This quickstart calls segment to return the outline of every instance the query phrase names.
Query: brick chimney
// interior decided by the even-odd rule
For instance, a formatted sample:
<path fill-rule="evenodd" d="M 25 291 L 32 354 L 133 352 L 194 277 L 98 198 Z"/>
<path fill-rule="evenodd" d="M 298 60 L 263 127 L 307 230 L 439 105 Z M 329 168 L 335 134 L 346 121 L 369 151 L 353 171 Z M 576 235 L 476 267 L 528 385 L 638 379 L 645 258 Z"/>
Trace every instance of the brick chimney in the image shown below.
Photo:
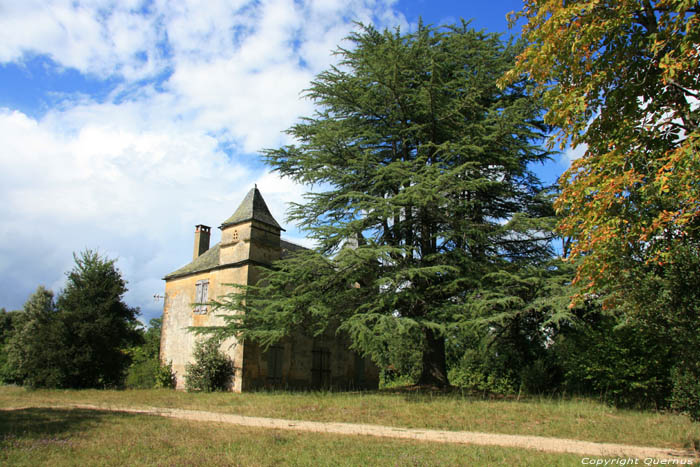
<path fill-rule="evenodd" d="M 209 249 L 210 239 L 210 233 L 211 227 L 200 224 L 196 226 L 194 244 L 193 260 L 197 258 Z"/>

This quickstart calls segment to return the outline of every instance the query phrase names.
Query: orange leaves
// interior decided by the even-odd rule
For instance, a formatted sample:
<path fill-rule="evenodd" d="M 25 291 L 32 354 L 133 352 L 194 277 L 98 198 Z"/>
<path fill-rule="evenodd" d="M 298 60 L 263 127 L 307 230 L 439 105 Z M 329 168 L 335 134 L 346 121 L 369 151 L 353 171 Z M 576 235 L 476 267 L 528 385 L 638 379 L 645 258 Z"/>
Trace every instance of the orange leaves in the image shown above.
<path fill-rule="evenodd" d="M 571 255 L 582 259 L 577 275 L 589 290 L 602 289 L 614 290 L 618 275 L 636 261 L 669 264 L 665 242 L 700 234 L 689 225 L 697 225 L 700 214 L 700 131 L 697 120 L 697 101 L 687 97 L 699 93 L 697 75 L 700 68 L 700 15 L 688 10 L 697 7 L 697 0 L 621 0 L 614 2 L 587 0 L 564 2 L 560 0 L 527 0 L 519 16 L 528 20 L 524 34 L 528 45 L 505 80 L 525 74 L 535 79 L 544 93 L 548 110 L 545 120 L 558 128 L 550 143 L 588 145 L 586 154 L 575 161 L 559 180 L 562 191 L 554 209 L 563 217 L 557 228 L 562 234 L 572 238 Z M 668 132 L 678 125 L 683 125 L 683 131 Z"/>

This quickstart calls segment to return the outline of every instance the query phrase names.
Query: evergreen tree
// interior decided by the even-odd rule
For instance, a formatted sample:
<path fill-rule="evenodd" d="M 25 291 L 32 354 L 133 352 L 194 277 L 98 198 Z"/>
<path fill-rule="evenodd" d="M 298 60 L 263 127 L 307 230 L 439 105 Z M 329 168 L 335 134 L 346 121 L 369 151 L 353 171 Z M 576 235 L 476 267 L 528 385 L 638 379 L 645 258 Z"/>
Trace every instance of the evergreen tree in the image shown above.
<path fill-rule="evenodd" d="M 23 312 L 19 310 L 6 312 L 5 308 L 0 308 L 0 383 L 16 383 L 15 379 L 13 375 L 14 372 L 7 362 L 9 349 L 8 344 L 10 340 L 17 331 Z"/>
<path fill-rule="evenodd" d="M 340 63 L 317 76 L 306 93 L 318 110 L 287 131 L 299 144 L 265 151 L 265 160 L 281 175 L 320 190 L 306 194 L 304 204 L 292 204 L 290 215 L 320 246 L 277 263 L 258 286 L 248 287 L 217 304 L 222 308 L 245 311 L 228 317 L 229 325 L 219 333 L 241 335 L 267 345 L 294 331 L 318 335 L 336 325 L 350 336 L 355 349 L 378 358 L 397 335 L 416 336 L 413 344 L 423 353 L 419 384 L 447 386 L 445 338 L 475 318 L 471 301 L 483 291 L 485 277 L 499 270 L 516 275 L 523 266 L 542 263 L 550 254 L 551 205 L 529 165 L 549 156 L 537 145 L 546 130 L 540 118 L 541 106 L 526 93 L 527 82 L 518 82 L 501 91 L 495 81 L 512 66 L 517 47 L 503 44 L 497 35 L 473 30 L 466 24 L 438 29 L 421 25 L 415 33 L 381 32 L 367 26 L 348 38 L 354 47 L 337 51 Z"/>
<path fill-rule="evenodd" d="M 75 267 L 67 275 L 67 286 L 57 301 L 66 334 L 66 350 L 70 364 L 66 377 L 66 385 L 73 388 L 92 387 L 112 387 L 121 385 L 129 360 L 126 348 L 139 342 L 139 335 L 136 329 L 138 309 L 127 306 L 122 299 L 127 290 L 126 283 L 123 279 L 113 260 L 102 257 L 94 251 L 87 250 L 75 256 Z"/>
<path fill-rule="evenodd" d="M 15 324 L 16 328 L 7 345 L 7 360 L 5 377 L 15 383 L 23 384 L 32 387 L 65 387 L 66 381 L 67 356 L 65 342 L 66 337 L 65 328 L 54 303 L 54 293 L 40 285 L 25 303 L 20 317 L 16 318 Z"/>

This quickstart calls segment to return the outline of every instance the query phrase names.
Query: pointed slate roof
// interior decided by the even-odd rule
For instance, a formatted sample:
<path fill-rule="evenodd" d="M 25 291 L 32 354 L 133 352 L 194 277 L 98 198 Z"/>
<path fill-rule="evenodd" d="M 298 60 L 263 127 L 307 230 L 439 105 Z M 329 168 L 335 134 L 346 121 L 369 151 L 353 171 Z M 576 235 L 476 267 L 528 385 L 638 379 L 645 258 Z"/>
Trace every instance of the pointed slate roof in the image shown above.
<path fill-rule="evenodd" d="M 252 220 L 256 220 L 284 231 L 273 217 L 270 212 L 259 190 L 255 187 L 249 191 L 233 215 L 223 222 L 220 227 L 220 230 L 228 226 Z"/>

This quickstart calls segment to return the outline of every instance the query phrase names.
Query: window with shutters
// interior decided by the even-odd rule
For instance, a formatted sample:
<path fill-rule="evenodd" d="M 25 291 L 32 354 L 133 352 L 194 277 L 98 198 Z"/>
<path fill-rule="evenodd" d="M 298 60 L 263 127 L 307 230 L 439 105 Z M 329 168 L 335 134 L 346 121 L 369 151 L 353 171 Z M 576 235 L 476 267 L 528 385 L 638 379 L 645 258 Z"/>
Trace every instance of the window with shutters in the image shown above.
<path fill-rule="evenodd" d="M 284 352 L 284 347 L 280 345 L 276 345 L 268 348 L 267 353 L 267 378 L 268 384 L 275 385 L 281 384 L 282 380 L 282 372 Z"/>
<path fill-rule="evenodd" d="M 326 348 L 316 348 L 312 350 L 312 386 L 319 388 L 326 388 L 330 387 L 331 376 L 330 365 L 330 351 Z"/>
<path fill-rule="evenodd" d="M 206 304 L 208 300 L 208 288 L 209 280 L 201 280 L 196 283 L 196 289 L 194 311 L 196 313 L 202 314 L 206 313 L 208 308 Z"/>

